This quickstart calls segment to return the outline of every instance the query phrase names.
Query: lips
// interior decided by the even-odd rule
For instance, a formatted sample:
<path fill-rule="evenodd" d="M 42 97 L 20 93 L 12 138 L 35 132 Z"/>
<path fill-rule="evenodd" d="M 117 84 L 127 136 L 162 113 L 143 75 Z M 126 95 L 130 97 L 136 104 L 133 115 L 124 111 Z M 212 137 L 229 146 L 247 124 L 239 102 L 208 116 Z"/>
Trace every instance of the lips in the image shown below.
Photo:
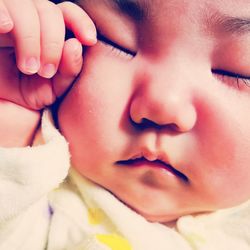
<path fill-rule="evenodd" d="M 163 161 L 158 159 L 151 161 L 147 159 L 144 157 L 134 158 L 134 157 L 132 158 L 127 160 L 123 160 L 116 162 L 117 165 L 131 167 L 138 167 L 149 166 L 155 168 L 162 168 L 171 173 L 182 180 L 186 182 L 188 182 L 188 180 L 187 176 L 182 173 L 169 164 L 168 164 Z"/>

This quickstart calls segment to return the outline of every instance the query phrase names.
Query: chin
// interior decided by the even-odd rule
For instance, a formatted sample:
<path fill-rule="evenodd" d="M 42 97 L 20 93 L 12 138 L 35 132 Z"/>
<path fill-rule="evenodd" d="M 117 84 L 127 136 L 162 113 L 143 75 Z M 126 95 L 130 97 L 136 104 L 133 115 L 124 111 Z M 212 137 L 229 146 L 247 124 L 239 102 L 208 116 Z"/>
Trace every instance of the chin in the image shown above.
<path fill-rule="evenodd" d="M 169 223 L 171 224 L 177 220 L 180 216 L 176 215 L 152 215 L 148 214 L 140 213 L 147 221 L 152 222 L 156 222 L 164 224 L 168 224 Z"/>
<path fill-rule="evenodd" d="M 155 222 L 168 225 L 166 224 L 171 224 L 176 221 L 179 217 L 183 216 L 185 214 L 171 214 L 167 213 L 165 214 L 149 212 L 147 211 L 138 209 L 130 206 L 130 208 L 143 217 L 148 221 L 151 222 Z"/>

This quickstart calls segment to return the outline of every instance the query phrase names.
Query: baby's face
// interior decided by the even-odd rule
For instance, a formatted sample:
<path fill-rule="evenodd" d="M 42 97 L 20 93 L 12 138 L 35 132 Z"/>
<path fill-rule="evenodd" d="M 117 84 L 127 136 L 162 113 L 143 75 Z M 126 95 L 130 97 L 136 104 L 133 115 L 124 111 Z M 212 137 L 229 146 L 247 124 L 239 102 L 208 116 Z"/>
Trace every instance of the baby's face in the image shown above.
<path fill-rule="evenodd" d="M 217 209 L 236 205 L 250 198 L 250 97 L 250 11 L 250 2 L 246 0 L 187 0 L 157 0 L 153 1 L 145 0 L 124 1 L 108 0 L 83 0 L 78 2 L 93 19 L 100 34 L 98 43 L 86 51 L 83 71 L 73 88 L 63 102 L 58 112 L 60 129 L 69 142 L 73 165 L 81 174 L 109 190 L 122 201 L 149 220 L 163 222 L 171 221 L 182 215 Z"/>

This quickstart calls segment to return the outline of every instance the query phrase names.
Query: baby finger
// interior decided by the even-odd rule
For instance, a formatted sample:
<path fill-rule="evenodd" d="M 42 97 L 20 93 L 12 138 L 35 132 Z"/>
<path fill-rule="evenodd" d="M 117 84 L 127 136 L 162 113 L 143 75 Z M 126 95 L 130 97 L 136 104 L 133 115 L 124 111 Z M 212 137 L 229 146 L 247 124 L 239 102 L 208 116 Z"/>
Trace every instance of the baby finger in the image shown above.
<path fill-rule="evenodd" d="M 76 37 L 81 43 L 85 45 L 90 46 L 95 44 L 97 40 L 96 35 L 96 30 L 95 26 L 93 22 L 84 10 L 77 5 L 70 2 L 64 2 L 60 4 L 57 5 L 61 8 L 66 26 L 69 29 L 73 32 Z"/>
<path fill-rule="evenodd" d="M 41 77 L 49 78 L 53 77 L 57 70 L 61 57 L 64 43 L 65 33 L 65 26 L 63 18 L 61 11 L 58 6 L 51 2 L 47 1 L 39 1 L 36 3 L 40 21 L 41 37 L 41 67 L 38 73 Z"/>
<path fill-rule="evenodd" d="M 32 74 L 37 73 L 40 66 L 40 26 L 39 19 L 36 8 L 32 0 L 7 0 L 6 5 L 12 18 L 14 23 L 14 27 L 11 33 L 12 33 L 15 44 L 17 63 L 18 67 L 20 71 L 26 74 Z"/>
<path fill-rule="evenodd" d="M 4 0 L 1 0 L 0 3 L 0 33 L 6 33 L 10 32 L 13 28 L 13 22 L 10 15 L 8 10 L 3 1 Z"/>

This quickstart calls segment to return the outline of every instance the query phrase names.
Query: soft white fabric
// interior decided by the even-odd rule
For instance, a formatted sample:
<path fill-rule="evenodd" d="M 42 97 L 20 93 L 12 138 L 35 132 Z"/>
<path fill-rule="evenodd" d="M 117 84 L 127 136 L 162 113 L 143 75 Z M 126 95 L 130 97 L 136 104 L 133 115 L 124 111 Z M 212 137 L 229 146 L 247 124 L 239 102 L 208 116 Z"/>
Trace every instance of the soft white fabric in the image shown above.
<path fill-rule="evenodd" d="M 195 249 L 204 250 L 246 250 L 250 250 L 250 201 L 236 207 L 228 209 L 220 210 L 214 213 L 194 216 L 186 216 L 179 219 L 177 225 L 178 230 L 190 243 Z"/>
<path fill-rule="evenodd" d="M 176 230 L 157 223 L 151 223 L 127 207 L 107 191 L 82 177 L 72 169 L 68 172 L 70 164 L 70 157 L 66 141 L 54 127 L 49 112 L 47 111 L 43 114 L 42 127 L 42 134 L 45 144 L 32 147 L 5 149 L 0 147 L 0 250 L 125 250 L 189 250 L 193 249 L 206 250 L 245 250 L 250 249 L 250 206 L 249 202 L 237 207 L 199 216 L 184 216 L 178 220 Z"/>
<path fill-rule="evenodd" d="M 65 140 L 55 128 L 52 124 L 52 120 L 49 112 L 45 112 L 42 121 L 42 132 L 45 143 L 44 145 L 22 148 L 0 148 L 0 249 L 3 250 L 37 250 L 44 249 L 45 247 L 49 225 L 49 217 L 47 197 L 48 192 L 58 186 L 64 179 L 67 175 L 70 163 L 70 159 L 68 151 L 68 146 Z"/>
<path fill-rule="evenodd" d="M 187 250 L 191 249 L 186 240 L 175 231 L 158 223 L 150 223 L 142 217 L 127 207 L 107 191 L 82 177 L 71 169 L 69 178 L 62 188 L 56 192 L 51 193 L 50 197 L 51 203 L 55 213 L 52 219 L 49 244 L 49 250 L 55 250 L 63 249 L 63 246 L 67 245 L 67 249 L 76 244 L 86 247 L 78 249 L 88 250 L 97 249 L 128 250 L 132 249 L 139 250 L 150 250 L 154 249 L 161 250 L 170 249 Z M 106 244 L 109 248 L 98 248 L 100 241 L 99 236 L 108 241 Z M 85 245 L 91 242 L 91 248 Z M 64 224 L 63 232 L 58 230 L 58 228 L 63 228 Z M 59 239 L 64 238 L 64 240 Z"/>

